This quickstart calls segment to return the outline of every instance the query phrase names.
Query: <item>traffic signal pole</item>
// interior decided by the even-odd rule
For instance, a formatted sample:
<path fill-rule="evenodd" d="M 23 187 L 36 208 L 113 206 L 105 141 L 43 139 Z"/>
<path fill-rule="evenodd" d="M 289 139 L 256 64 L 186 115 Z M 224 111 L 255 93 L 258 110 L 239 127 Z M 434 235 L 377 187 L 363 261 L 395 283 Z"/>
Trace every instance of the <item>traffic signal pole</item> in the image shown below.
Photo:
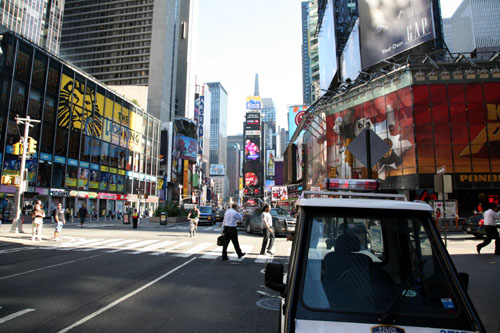
<path fill-rule="evenodd" d="M 29 128 L 35 126 L 31 124 L 31 122 L 38 123 L 41 121 L 37 120 L 31 119 L 28 115 L 26 118 L 22 118 L 16 117 L 17 124 L 25 124 L 24 133 L 24 137 L 22 138 L 23 146 L 21 161 L 20 170 L 20 178 L 21 178 L 19 186 L 17 186 L 16 191 L 14 205 L 15 213 L 15 217 L 12 223 L 11 232 L 18 233 L 23 232 L 22 227 L 22 222 L 20 218 L 21 214 L 21 194 L 24 189 L 25 181 L 25 173 L 26 157 L 26 153 L 28 149 L 28 142 Z"/>

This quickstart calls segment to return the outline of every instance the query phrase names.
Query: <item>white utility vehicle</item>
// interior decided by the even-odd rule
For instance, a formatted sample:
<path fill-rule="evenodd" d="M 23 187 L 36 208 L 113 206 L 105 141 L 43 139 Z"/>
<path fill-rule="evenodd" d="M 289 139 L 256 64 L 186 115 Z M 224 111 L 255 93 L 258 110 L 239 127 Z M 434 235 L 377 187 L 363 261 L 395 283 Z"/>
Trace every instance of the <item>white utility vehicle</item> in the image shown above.
<path fill-rule="evenodd" d="M 457 272 L 432 219 L 432 208 L 424 202 L 407 202 L 404 195 L 376 193 L 380 183 L 370 180 L 326 179 L 324 188 L 330 190 L 322 192 L 304 192 L 295 207 L 300 208 L 285 283 L 283 264 L 269 263 L 266 267 L 265 280 L 266 286 L 281 293 L 282 299 L 280 327 L 281 332 L 380 332 L 389 333 L 431 332 L 442 333 L 485 332 L 482 323 L 467 294 L 468 274 Z"/>

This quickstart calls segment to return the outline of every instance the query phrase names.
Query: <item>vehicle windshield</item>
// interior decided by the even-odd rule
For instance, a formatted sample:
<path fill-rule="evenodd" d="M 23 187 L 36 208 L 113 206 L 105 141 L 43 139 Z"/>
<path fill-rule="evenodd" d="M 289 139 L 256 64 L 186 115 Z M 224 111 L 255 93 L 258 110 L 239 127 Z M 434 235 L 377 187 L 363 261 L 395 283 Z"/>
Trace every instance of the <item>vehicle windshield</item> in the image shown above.
<path fill-rule="evenodd" d="M 212 208 L 208 206 L 203 206 L 199 208 L 201 214 L 202 213 L 210 213 L 212 212 Z"/>
<path fill-rule="evenodd" d="M 270 212 L 271 215 L 274 216 L 292 216 L 292 214 L 288 211 L 284 209 L 280 208 L 272 208 Z"/>
<path fill-rule="evenodd" d="M 456 296 L 457 292 L 452 288 L 448 277 L 441 268 L 442 260 L 436 254 L 430 240 L 431 236 L 426 215 L 384 210 L 357 209 L 353 214 L 352 210 L 340 209 L 336 214 L 319 210 L 306 220 L 311 225 L 305 277 L 302 292 L 303 303 L 309 308 L 346 312 L 367 312 L 395 316 L 442 317 L 453 318 L 460 312 L 459 300 Z"/>

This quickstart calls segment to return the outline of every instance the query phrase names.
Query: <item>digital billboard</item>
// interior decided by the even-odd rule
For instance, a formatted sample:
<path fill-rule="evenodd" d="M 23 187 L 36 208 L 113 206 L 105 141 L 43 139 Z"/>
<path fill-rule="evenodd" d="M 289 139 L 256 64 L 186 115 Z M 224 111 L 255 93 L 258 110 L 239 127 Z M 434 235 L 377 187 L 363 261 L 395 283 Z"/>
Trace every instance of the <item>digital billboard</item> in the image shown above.
<path fill-rule="evenodd" d="M 358 0 L 359 12 L 359 22 L 361 50 L 361 62 L 363 70 L 384 60 L 435 38 L 435 32 L 431 8 L 431 0 L 412 0 L 388 1 Z"/>
<path fill-rule="evenodd" d="M 175 149 L 175 159 L 182 159 L 187 160 L 196 161 L 197 153 L 197 141 L 196 139 L 181 135 L 178 135 L 177 137 Z"/>
<path fill-rule="evenodd" d="M 289 199 L 288 198 L 287 187 L 285 186 L 272 186 L 271 192 L 272 190 L 272 201 L 285 200 Z"/>
<path fill-rule="evenodd" d="M 325 10 L 318 38 L 318 44 L 320 79 L 320 95 L 323 95 L 329 88 L 331 83 L 337 72 L 338 68 L 336 52 L 335 26 L 334 17 L 334 11 L 333 0 L 328 0 Z"/>
<path fill-rule="evenodd" d="M 344 48 L 341 58 L 341 77 L 344 82 L 348 79 L 355 81 L 359 74 L 362 69 L 361 66 L 360 39 L 359 41 L 359 18 L 355 24 L 350 34 L 347 42 Z"/>
<path fill-rule="evenodd" d="M 274 177 L 275 173 L 275 167 L 274 162 L 275 154 L 275 150 L 267 150 L 266 153 L 266 165 L 267 173 L 266 171 L 267 176 Z"/>
<path fill-rule="evenodd" d="M 288 117 L 288 125 L 289 139 L 290 141 L 297 127 L 305 113 L 308 108 L 308 106 L 289 106 Z"/>
<path fill-rule="evenodd" d="M 246 137 L 245 146 L 245 156 L 246 160 L 259 160 L 260 156 L 260 137 L 256 136 L 248 136 Z"/>
<path fill-rule="evenodd" d="M 260 96 L 247 96 L 246 101 L 246 109 L 251 110 L 255 110 L 262 109 L 262 101 Z"/>
<path fill-rule="evenodd" d="M 224 176 L 225 174 L 225 166 L 222 164 L 211 164 L 210 167 L 210 176 Z"/>
<path fill-rule="evenodd" d="M 261 134 L 261 114 L 256 112 L 247 112 L 246 116 L 245 127 L 245 133 L 247 136 L 251 135 L 260 136 Z"/>

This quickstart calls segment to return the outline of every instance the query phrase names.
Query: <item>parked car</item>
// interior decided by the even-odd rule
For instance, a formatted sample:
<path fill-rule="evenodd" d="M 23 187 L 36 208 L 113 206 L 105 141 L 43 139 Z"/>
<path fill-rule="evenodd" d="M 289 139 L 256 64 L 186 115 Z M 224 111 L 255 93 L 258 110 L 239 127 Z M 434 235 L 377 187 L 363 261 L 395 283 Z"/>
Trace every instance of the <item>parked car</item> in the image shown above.
<path fill-rule="evenodd" d="M 486 233 L 484 227 L 484 218 L 483 214 L 476 214 L 467 218 L 464 223 L 464 227 L 463 228 L 466 233 L 471 234 L 478 238 L 482 238 L 486 236 Z M 496 223 L 497 228 L 500 228 L 500 220 L 497 220 Z"/>
<path fill-rule="evenodd" d="M 270 213 L 272 217 L 273 227 L 275 231 L 275 235 L 287 233 L 295 233 L 296 218 L 289 212 L 281 208 L 271 208 Z M 261 232 L 261 220 L 262 208 L 252 210 L 252 213 L 248 214 L 246 219 L 244 219 L 245 225 L 244 223 L 245 228 L 248 233 L 257 232 Z"/>
<path fill-rule="evenodd" d="M 223 221 L 224 218 L 225 210 L 221 208 L 219 209 L 217 209 L 216 214 L 216 222 Z"/>
<path fill-rule="evenodd" d="M 200 210 L 199 223 L 200 225 L 204 223 L 204 224 L 213 225 L 216 223 L 216 215 L 215 210 L 213 207 L 209 206 L 200 206 L 199 209 Z"/>

